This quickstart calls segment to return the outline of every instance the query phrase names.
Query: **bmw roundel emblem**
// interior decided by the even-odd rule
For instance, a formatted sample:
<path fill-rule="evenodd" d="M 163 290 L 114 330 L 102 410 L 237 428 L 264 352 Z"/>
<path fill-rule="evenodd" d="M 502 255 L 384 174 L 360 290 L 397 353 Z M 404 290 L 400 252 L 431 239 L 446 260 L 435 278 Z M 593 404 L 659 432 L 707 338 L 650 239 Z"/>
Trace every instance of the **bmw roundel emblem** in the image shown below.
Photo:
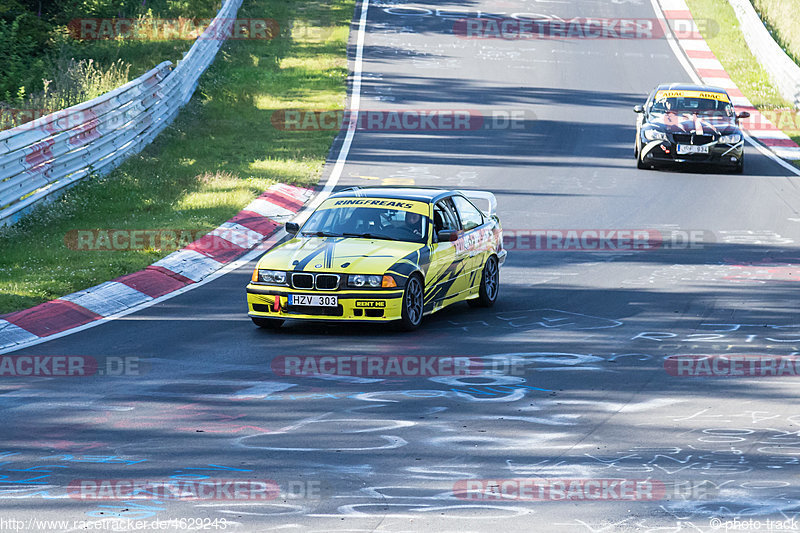
<path fill-rule="evenodd" d="M 317 264 L 316 263 L 315 268 L 322 268 L 323 265 L 321 264 Z"/>

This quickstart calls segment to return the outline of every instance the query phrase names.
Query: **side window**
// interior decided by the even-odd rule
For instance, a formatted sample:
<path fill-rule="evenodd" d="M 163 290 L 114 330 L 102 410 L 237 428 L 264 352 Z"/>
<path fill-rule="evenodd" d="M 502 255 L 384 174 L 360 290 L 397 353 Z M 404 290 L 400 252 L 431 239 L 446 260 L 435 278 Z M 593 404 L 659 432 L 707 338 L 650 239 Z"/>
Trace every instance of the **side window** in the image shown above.
<path fill-rule="evenodd" d="M 483 224 L 483 216 L 477 208 L 465 198 L 460 196 L 454 196 L 453 200 L 458 210 L 464 230 L 471 230 Z"/>
<path fill-rule="evenodd" d="M 654 105 L 655 101 L 654 102 L 654 97 L 657 91 L 653 91 L 648 97 L 648 98 L 644 106 L 645 111 L 648 113 L 651 111 Z"/>
<path fill-rule="evenodd" d="M 460 228 L 450 199 L 446 199 L 438 202 L 434 205 L 433 214 L 434 212 L 434 226 L 436 232 L 443 230 L 459 230 Z"/>

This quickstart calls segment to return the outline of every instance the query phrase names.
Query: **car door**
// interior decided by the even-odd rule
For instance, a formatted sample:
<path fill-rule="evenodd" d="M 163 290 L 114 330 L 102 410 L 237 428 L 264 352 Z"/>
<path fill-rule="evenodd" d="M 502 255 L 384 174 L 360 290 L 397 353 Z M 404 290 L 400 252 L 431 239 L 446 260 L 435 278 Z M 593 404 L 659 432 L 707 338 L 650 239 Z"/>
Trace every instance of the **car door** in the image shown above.
<path fill-rule="evenodd" d="M 462 236 L 464 252 L 464 263 L 465 287 L 475 289 L 480 281 L 480 275 L 487 256 L 489 235 L 485 227 L 488 221 L 477 207 L 472 204 L 467 198 L 454 194 L 453 199 L 463 232 Z"/>
<path fill-rule="evenodd" d="M 460 293 L 467 289 L 464 267 L 464 260 L 467 254 L 465 249 L 457 241 L 446 241 L 440 242 L 437 237 L 439 231 L 446 230 L 460 232 L 461 228 L 459 219 L 451 198 L 449 197 L 435 203 L 433 207 L 433 230 L 431 234 L 431 262 L 426 281 L 426 294 L 425 298 L 426 310 L 439 308 L 456 299 Z"/>

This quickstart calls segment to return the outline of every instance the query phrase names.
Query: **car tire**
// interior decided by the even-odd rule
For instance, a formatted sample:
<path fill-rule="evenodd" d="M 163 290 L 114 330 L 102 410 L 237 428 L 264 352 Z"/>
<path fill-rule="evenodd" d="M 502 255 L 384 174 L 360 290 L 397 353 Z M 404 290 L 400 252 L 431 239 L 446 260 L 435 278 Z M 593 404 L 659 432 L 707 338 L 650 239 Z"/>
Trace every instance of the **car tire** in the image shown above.
<path fill-rule="evenodd" d="M 415 330 L 421 325 L 424 311 L 424 288 L 422 279 L 417 273 L 408 278 L 403 295 L 402 304 L 401 318 L 398 325 L 400 330 L 405 331 L 411 331 Z"/>
<path fill-rule="evenodd" d="M 260 328 L 269 329 L 275 330 L 280 328 L 284 322 L 284 320 L 280 319 L 265 318 L 259 317 L 251 317 L 254 324 Z"/>
<path fill-rule="evenodd" d="M 636 158 L 637 164 L 637 168 L 640 169 L 650 169 L 651 167 L 650 165 L 643 163 L 641 159 L 640 154 L 637 154 Z"/>
<path fill-rule="evenodd" d="M 468 300 L 468 304 L 473 307 L 492 307 L 497 300 L 499 292 L 499 267 L 497 257 L 493 255 L 488 258 L 485 264 L 482 272 L 478 298 Z"/>
<path fill-rule="evenodd" d="M 744 161 L 743 159 L 739 161 L 739 162 L 734 168 L 731 173 L 738 174 L 743 174 L 744 168 Z"/>

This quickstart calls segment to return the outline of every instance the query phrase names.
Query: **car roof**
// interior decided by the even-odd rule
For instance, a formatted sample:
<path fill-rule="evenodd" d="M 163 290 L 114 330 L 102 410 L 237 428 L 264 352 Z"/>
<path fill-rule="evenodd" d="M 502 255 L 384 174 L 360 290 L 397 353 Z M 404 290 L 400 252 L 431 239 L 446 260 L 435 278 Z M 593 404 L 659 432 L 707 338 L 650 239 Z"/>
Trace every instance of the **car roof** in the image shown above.
<path fill-rule="evenodd" d="M 386 198 L 396 198 L 420 201 L 425 202 L 432 202 L 443 196 L 454 193 L 455 191 L 440 188 L 412 187 L 382 187 L 372 186 L 370 187 L 354 187 L 337 192 L 331 195 L 331 198 L 348 197 L 348 198 L 359 197 Z"/>
<path fill-rule="evenodd" d="M 701 85 L 682 83 L 668 83 L 664 84 L 660 84 L 655 90 L 679 90 L 696 91 L 715 92 L 724 94 L 728 94 L 723 88 L 707 85 Z"/>

